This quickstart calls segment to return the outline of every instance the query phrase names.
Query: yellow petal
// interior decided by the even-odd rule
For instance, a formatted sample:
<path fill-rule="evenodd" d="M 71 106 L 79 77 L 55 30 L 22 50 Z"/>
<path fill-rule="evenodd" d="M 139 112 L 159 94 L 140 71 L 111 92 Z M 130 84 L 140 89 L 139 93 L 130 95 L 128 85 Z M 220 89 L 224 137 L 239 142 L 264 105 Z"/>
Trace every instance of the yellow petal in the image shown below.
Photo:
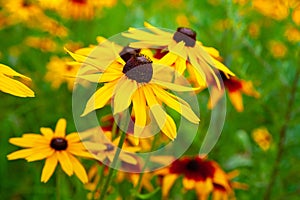
<path fill-rule="evenodd" d="M 20 147 L 31 147 L 35 146 L 35 140 L 32 140 L 32 138 L 10 138 L 9 141 L 10 143 Z"/>
<path fill-rule="evenodd" d="M 238 112 L 242 112 L 244 110 L 242 96 L 240 92 L 238 91 L 234 91 L 236 92 L 229 92 L 229 96 L 230 100 L 235 108 Z"/>
<path fill-rule="evenodd" d="M 52 139 L 54 135 L 54 133 L 52 129 L 50 128 L 41 127 L 40 130 L 41 133 L 48 139 Z"/>
<path fill-rule="evenodd" d="M 137 161 L 133 156 L 129 156 L 131 155 L 125 153 L 121 153 L 120 155 L 120 159 L 127 163 L 134 165 L 138 164 L 137 163 Z"/>
<path fill-rule="evenodd" d="M 186 104 L 182 104 L 178 101 L 170 96 L 169 93 L 162 89 L 156 86 L 153 86 L 153 90 L 158 99 L 159 99 L 167 105 L 179 113 L 187 119 L 193 123 L 197 124 L 200 120 L 195 114 L 189 106 L 186 106 Z M 180 101 L 185 101 L 181 99 Z M 178 97 L 177 97 L 178 99 L 180 98 Z"/>
<path fill-rule="evenodd" d="M 129 107 L 131 103 L 132 96 L 136 91 L 138 88 L 136 81 L 131 80 L 125 77 L 121 78 L 115 89 L 113 113 L 114 113 L 114 115 L 123 111 Z"/>
<path fill-rule="evenodd" d="M 195 180 L 191 179 L 184 178 L 183 181 L 183 185 L 185 189 L 190 190 L 194 188 L 195 188 Z"/>
<path fill-rule="evenodd" d="M 160 59 L 157 63 L 158 64 L 169 66 L 172 66 L 176 61 L 179 56 L 178 55 L 171 52 L 168 52 L 167 54 Z"/>
<path fill-rule="evenodd" d="M 69 155 L 70 161 L 72 162 L 74 170 L 75 175 L 80 179 L 82 183 L 87 183 L 88 181 L 88 177 L 86 171 L 82 165 L 78 160 L 78 159 L 71 155 Z"/>
<path fill-rule="evenodd" d="M 147 117 L 146 100 L 144 94 L 141 90 L 143 88 L 139 88 L 135 93 L 132 99 L 134 112 L 135 114 L 135 120 L 134 131 L 134 135 L 136 136 L 140 135 L 146 124 Z"/>
<path fill-rule="evenodd" d="M 27 157 L 26 160 L 29 162 L 40 160 L 44 159 L 48 157 L 54 153 L 54 149 L 50 148 L 43 148 L 45 149 L 40 149 L 35 153 Z"/>
<path fill-rule="evenodd" d="M 0 75 L 0 90 L 6 93 L 17 96 L 22 97 L 34 97 L 34 92 L 28 87 L 24 84 L 18 81 L 8 77 L 1 74 Z"/>
<path fill-rule="evenodd" d="M 171 188 L 178 177 L 176 174 L 170 174 L 166 175 L 163 179 L 162 186 L 162 194 L 164 197 L 168 196 L 168 194 Z"/>
<path fill-rule="evenodd" d="M 210 99 L 208 103 L 208 107 L 209 109 L 213 109 L 218 102 L 222 97 L 224 94 L 224 89 L 219 90 L 218 88 L 213 86 L 210 91 Z"/>
<path fill-rule="evenodd" d="M 115 81 L 107 83 L 96 91 L 90 98 L 87 103 L 84 111 L 82 115 L 80 116 L 84 116 L 86 115 L 92 111 L 104 107 L 111 98 L 116 85 L 118 80 Z"/>
<path fill-rule="evenodd" d="M 21 149 L 23 150 L 19 150 L 8 155 L 7 156 L 8 160 L 13 160 L 23 158 L 25 158 L 29 156 L 34 153 L 36 153 L 31 149 Z"/>
<path fill-rule="evenodd" d="M 163 109 L 161 105 L 159 105 L 151 88 L 146 86 L 144 88 L 144 92 L 148 105 L 150 108 L 150 110 L 156 122 L 160 128 L 162 132 L 168 136 L 171 140 L 174 140 L 175 139 L 177 134 L 176 130 L 176 126 L 174 121 L 173 120 Z"/>
<path fill-rule="evenodd" d="M 58 160 L 57 159 L 56 155 L 54 153 L 53 155 L 47 158 L 45 162 L 45 164 L 42 171 L 41 182 L 42 182 L 46 183 L 52 175 L 57 165 Z"/>
<path fill-rule="evenodd" d="M 69 134 L 65 137 L 69 144 L 70 143 L 75 143 L 80 141 L 80 138 L 78 133 L 76 132 L 72 133 Z"/>
<path fill-rule="evenodd" d="M 183 86 L 181 85 L 168 82 L 166 82 L 159 80 L 152 79 L 151 82 L 156 84 L 162 87 L 163 88 L 170 89 L 171 91 L 184 92 L 191 91 L 195 91 L 199 89 L 200 88 L 195 88 Z"/>
<path fill-rule="evenodd" d="M 60 118 L 62 119 L 59 119 L 56 125 L 54 136 L 55 137 L 65 137 L 66 127 L 66 123 L 67 123 L 65 119 L 64 118 Z"/>
<path fill-rule="evenodd" d="M 69 158 L 69 156 L 67 152 L 65 151 L 56 151 L 56 153 L 58 160 L 60 163 L 63 170 L 67 175 L 71 176 L 73 173 L 73 166 Z"/>

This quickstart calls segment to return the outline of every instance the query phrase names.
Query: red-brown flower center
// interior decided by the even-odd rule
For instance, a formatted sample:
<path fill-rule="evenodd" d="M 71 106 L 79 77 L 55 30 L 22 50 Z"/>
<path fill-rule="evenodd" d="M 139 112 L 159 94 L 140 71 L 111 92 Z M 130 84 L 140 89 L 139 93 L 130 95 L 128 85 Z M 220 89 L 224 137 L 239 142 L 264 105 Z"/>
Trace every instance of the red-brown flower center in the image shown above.
<path fill-rule="evenodd" d="M 183 41 L 185 42 L 185 46 L 192 47 L 194 47 L 196 43 L 196 32 L 189 28 L 181 27 L 179 27 L 173 36 L 173 38 L 177 43 Z"/>
<path fill-rule="evenodd" d="M 230 76 L 228 79 L 226 76 L 223 72 L 220 72 L 221 77 L 223 81 L 224 85 L 228 90 L 229 92 L 233 92 L 238 91 L 242 89 L 242 82 L 238 79 L 234 77 Z"/>
<path fill-rule="evenodd" d="M 68 141 L 64 138 L 53 138 L 51 141 L 50 145 L 51 147 L 52 148 L 58 151 L 62 150 L 66 150 L 68 146 Z"/>
<path fill-rule="evenodd" d="M 81 4 L 86 4 L 87 2 L 87 0 L 70 0 L 74 3 Z"/>
<path fill-rule="evenodd" d="M 133 80 L 135 80 L 139 83 L 149 83 L 152 78 L 153 73 L 152 62 L 149 58 L 142 54 L 134 54 L 128 59 L 124 67 L 122 72 L 129 78 Z"/>
<path fill-rule="evenodd" d="M 178 174 L 182 174 L 183 175 L 188 179 L 192 179 L 196 181 L 203 181 L 207 179 L 208 178 L 212 178 L 214 174 L 215 170 L 214 165 L 213 167 L 212 162 L 204 160 L 198 157 L 194 158 L 184 158 L 173 162 L 170 168 L 170 173 Z"/>

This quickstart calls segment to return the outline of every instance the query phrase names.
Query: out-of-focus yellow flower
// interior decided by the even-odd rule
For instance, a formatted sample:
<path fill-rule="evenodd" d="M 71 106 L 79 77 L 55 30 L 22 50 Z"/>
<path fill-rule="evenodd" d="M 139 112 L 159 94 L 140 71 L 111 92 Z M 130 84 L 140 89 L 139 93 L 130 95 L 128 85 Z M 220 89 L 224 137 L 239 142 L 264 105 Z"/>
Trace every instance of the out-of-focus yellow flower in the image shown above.
<path fill-rule="evenodd" d="M 180 15 L 177 15 L 176 20 L 176 22 L 179 27 L 189 27 L 190 25 L 189 19 L 185 16 L 187 15 L 182 14 L 178 14 Z"/>
<path fill-rule="evenodd" d="M 221 19 L 217 21 L 214 25 L 215 29 L 219 31 L 222 31 L 227 30 L 232 27 L 232 23 L 230 19 Z"/>
<path fill-rule="evenodd" d="M 275 19 L 278 20 L 282 20 L 288 17 L 289 13 L 289 3 L 288 1 L 278 0 L 252 0 L 252 4 L 255 9 L 262 13 L 262 14 Z"/>
<path fill-rule="evenodd" d="M 81 65 L 77 63 L 68 58 L 59 58 L 55 56 L 56 57 L 52 57 L 50 61 L 47 65 L 47 72 L 45 76 L 45 80 L 51 82 L 52 87 L 56 89 L 63 83 L 66 82 L 69 90 L 72 90 L 74 86 L 74 82 L 76 77 L 76 75 Z"/>
<path fill-rule="evenodd" d="M 293 27 L 288 27 L 285 32 L 284 34 L 285 36 L 288 40 L 288 41 L 293 42 L 299 42 L 300 40 L 300 32 L 297 28 Z"/>
<path fill-rule="evenodd" d="M 249 0 L 233 0 L 233 4 L 234 3 L 238 4 L 242 6 L 246 4 L 248 1 Z"/>
<path fill-rule="evenodd" d="M 51 38 L 47 37 L 42 38 L 38 37 L 34 37 L 30 36 L 25 39 L 25 43 L 26 45 L 40 50 L 46 52 L 52 52 L 56 50 L 57 46 L 56 44 Z"/>
<path fill-rule="evenodd" d="M 66 174 L 70 176 L 74 173 L 83 183 L 88 183 L 88 178 L 85 169 L 79 161 L 74 155 L 89 158 L 93 158 L 91 154 L 87 152 L 85 148 L 80 141 L 79 133 L 72 133 L 65 136 L 66 126 L 66 120 L 62 118 L 58 120 L 54 133 L 52 129 L 42 127 L 40 130 L 43 135 L 37 134 L 25 134 L 20 138 L 10 138 L 9 142 L 15 145 L 26 148 L 12 153 L 7 156 L 9 160 L 12 160 L 24 158 L 29 162 L 46 159 L 44 167 L 42 172 L 41 179 L 42 182 L 47 182 L 53 174 L 58 163 L 60 163 L 63 170 Z"/>
<path fill-rule="evenodd" d="M 198 197 L 198 199 L 205 200 L 210 199 L 210 195 L 212 194 L 212 199 L 217 200 L 234 199 L 234 195 L 233 186 L 232 182 L 230 181 L 231 175 L 225 173 L 220 166 L 216 162 L 208 160 L 199 156 L 195 157 L 184 157 L 174 161 L 171 165 L 154 173 L 163 176 L 162 181 L 162 195 L 166 198 L 171 188 L 175 182 L 179 177 L 183 177 L 182 182 L 185 190 L 195 190 Z M 235 183 L 235 186 L 239 186 L 239 188 L 245 188 L 245 185 L 241 184 Z"/>
<path fill-rule="evenodd" d="M 287 51 L 287 47 L 281 42 L 279 41 L 275 41 L 273 40 L 269 42 L 270 49 L 271 53 L 272 54 L 274 58 L 282 58 L 286 55 Z"/>
<path fill-rule="evenodd" d="M 257 38 L 259 36 L 260 32 L 260 28 L 258 24 L 254 22 L 252 22 L 251 24 L 250 22 L 248 29 L 249 35 L 253 38 Z"/>
<path fill-rule="evenodd" d="M 252 136 L 253 140 L 255 141 L 262 150 L 267 151 L 269 149 L 272 142 L 272 136 L 267 129 L 268 128 L 263 127 L 262 128 L 258 128 L 254 130 L 253 129 Z"/>
<path fill-rule="evenodd" d="M 300 2 L 298 2 L 298 6 L 295 8 L 294 9 L 292 14 L 292 18 L 295 23 L 299 26 L 300 24 Z"/>
<path fill-rule="evenodd" d="M 34 92 L 21 81 L 27 82 L 31 82 L 31 79 L 15 71 L 6 65 L 0 64 L 0 91 L 13 95 L 21 97 L 34 97 Z M 19 78 L 19 80 L 17 79 L 15 78 Z"/>
<path fill-rule="evenodd" d="M 225 89 L 228 91 L 229 98 L 234 107 L 238 112 L 242 112 L 244 109 L 243 103 L 242 94 L 247 94 L 245 95 L 256 97 L 254 98 L 259 98 L 260 94 L 255 90 L 251 81 L 246 81 L 239 79 L 235 77 L 227 76 L 224 73 L 220 72 L 221 77 L 224 84 L 224 88 L 220 91 L 217 87 L 213 85 L 211 89 L 210 98 L 208 105 L 209 108 L 213 108 L 221 98 L 224 95 Z"/>

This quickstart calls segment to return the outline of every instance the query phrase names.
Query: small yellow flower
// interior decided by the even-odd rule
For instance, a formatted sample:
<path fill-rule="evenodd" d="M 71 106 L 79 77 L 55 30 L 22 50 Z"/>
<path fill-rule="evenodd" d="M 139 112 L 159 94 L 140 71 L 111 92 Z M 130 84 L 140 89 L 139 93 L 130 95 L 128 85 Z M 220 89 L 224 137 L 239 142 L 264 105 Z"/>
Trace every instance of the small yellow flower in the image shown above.
<path fill-rule="evenodd" d="M 274 58 L 282 58 L 286 55 L 287 51 L 287 48 L 282 42 L 278 41 L 270 41 L 269 45 L 270 47 L 271 54 L 272 54 Z"/>
<path fill-rule="evenodd" d="M 296 29 L 298 28 L 292 27 L 288 27 L 286 30 L 284 36 L 285 34 L 285 37 L 289 40 L 287 41 L 294 42 L 299 42 L 300 40 L 300 30 Z"/>
<path fill-rule="evenodd" d="M 38 49 L 45 52 L 52 52 L 56 50 L 57 46 L 55 42 L 50 38 L 44 37 L 46 38 L 34 37 L 27 37 L 25 40 L 25 44 L 28 46 Z"/>
<path fill-rule="evenodd" d="M 55 89 L 59 88 L 62 83 L 66 82 L 69 90 L 72 90 L 74 86 L 74 83 L 76 75 L 81 65 L 77 63 L 68 58 L 59 58 L 55 56 L 56 57 L 52 57 L 50 61 L 47 65 L 47 72 L 45 76 L 45 80 L 51 82 L 51 86 Z"/>
<path fill-rule="evenodd" d="M 253 129 L 252 136 L 253 139 L 263 151 L 267 151 L 269 149 L 272 142 L 272 136 L 267 129 L 268 128 L 263 127 L 262 128 L 258 128 L 254 130 Z"/>
<path fill-rule="evenodd" d="M 15 79 L 15 77 L 17 77 L 26 82 L 31 82 L 31 79 L 17 72 L 5 65 L 1 64 L 0 65 L 0 91 L 11 94 L 16 96 L 23 97 L 34 97 L 34 93 L 31 89 L 21 82 Z"/>
<path fill-rule="evenodd" d="M 66 124 L 66 119 L 60 119 L 58 120 L 54 133 L 52 129 L 42 127 L 40 130 L 43 135 L 35 134 L 25 134 L 20 138 L 10 138 L 9 142 L 15 145 L 26 148 L 25 149 L 19 150 L 8 155 L 7 156 L 8 160 L 12 160 L 24 158 L 29 162 L 46 159 L 44 167 L 42 171 L 41 180 L 43 182 L 47 182 L 53 174 L 58 163 L 60 163 L 63 170 L 66 174 L 70 176 L 74 173 L 83 183 L 87 183 L 88 179 L 85 169 L 79 161 L 74 155 L 89 158 L 93 158 L 91 154 L 87 152 L 80 140 L 78 133 L 72 133 L 65 136 Z"/>
<path fill-rule="evenodd" d="M 260 33 L 260 28 L 258 24 L 253 22 L 251 23 L 250 24 L 248 28 L 249 35 L 253 38 L 257 38 Z"/>
<path fill-rule="evenodd" d="M 253 7 L 264 15 L 275 19 L 278 20 L 282 20 L 288 17 L 289 13 L 289 6 L 288 1 L 276 0 L 253 0 L 252 3 Z"/>

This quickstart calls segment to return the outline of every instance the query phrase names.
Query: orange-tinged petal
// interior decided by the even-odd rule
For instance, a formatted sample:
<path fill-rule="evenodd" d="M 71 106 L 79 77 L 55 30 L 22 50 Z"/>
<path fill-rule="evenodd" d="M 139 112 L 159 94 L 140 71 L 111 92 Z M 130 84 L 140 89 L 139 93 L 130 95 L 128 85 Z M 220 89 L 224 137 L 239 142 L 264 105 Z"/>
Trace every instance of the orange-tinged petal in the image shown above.
<path fill-rule="evenodd" d="M 211 179 L 209 178 L 204 181 L 200 181 L 196 183 L 195 188 L 198 195 L 199 196 L 203 199 L 206 199 L 208 197 L 209 193 L 213 191 L 213 184 Z"/>
<path fill-rule="evenodd" d="M 195 184 L 196 184 L 195 180 L 191 179 L 184 178 L 183 181 L 183 185 L 185 189 L 190 190 L 194 188 L 195 188 Z"/>
<path fill-rule="evenodd" d="M 80 179 L 82 183 L 87 183 L 88 181 L 88 177 L 86 171 L 82 165 L 78 160 L 78 159 L 71 155 L 69 155 L 70 161 L 72 162 L 75 175 Z"/>
<path fill-rule="evenodd" d="M 53 155 L 47 158 L 45 162 L 45 164 L 43 168 L 41 178 L 41 182 L 42 182 L 46 183 L 52 175 L 53 174 L 58 162 L 58 160 L 56 154 L 53 154 Z"/>
<path fill-rule="evenodd" d="M 8 160 L 13 160 L 18 159 L 25 158 L 33 154 L 34 153 L 36 153 L 31 149 L 21 149 L 23 150 L 19 150 L 8 155 L 7 156 Z"/>
<path fill-rule="evenodd" d="M 230 100 L 235 108 L 238 112 L 242 112 L 244 110 L 242 96 L 240 92 L 238 91 L 234 91 L 236 92 L 229 92 L 229 96 Z"/>
<path fill-rule="evenodd" d="M 166 175 L 163 179 L 162 186 L 162 194 L 165 198 L 167 196 L 171 188 L 178 177 L 176 174 L 170 174 Z"/>
<path fill-rule="evenodd" d="M 64 118 L 60 118 L 62 119 L 59 119 L 56 125 L 54 136 L 55 137 L 65 137 L 66 127 L 67 122 L 66 121 Z"/>
<path fill-rule="evenodd" d="M 73 173 L 73 166 L 69 158 L 69 156 L 67 152 L 65 151 L 56 151 L 56 154 L 59 161 L 63 170 L 67 175 L 71 176 Z"/>

